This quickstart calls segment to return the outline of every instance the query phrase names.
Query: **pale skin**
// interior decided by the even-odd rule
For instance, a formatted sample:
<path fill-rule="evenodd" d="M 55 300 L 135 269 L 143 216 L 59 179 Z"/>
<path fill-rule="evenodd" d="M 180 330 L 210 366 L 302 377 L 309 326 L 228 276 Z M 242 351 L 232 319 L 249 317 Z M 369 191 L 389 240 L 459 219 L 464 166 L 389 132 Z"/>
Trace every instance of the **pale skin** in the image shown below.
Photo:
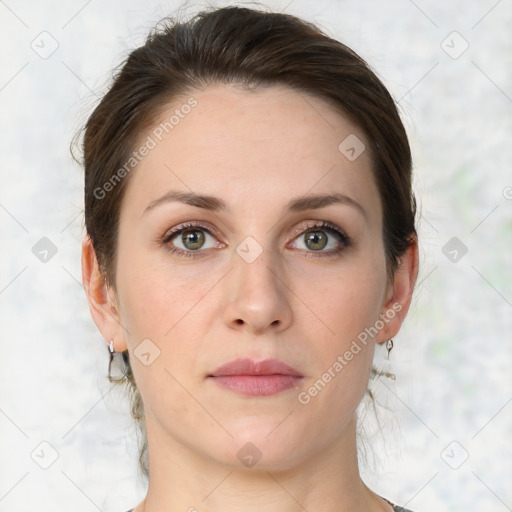
<path fill-rule="evenodd" d="M 369 149 L 351 162 L 337 148 L 348 135 L 354 134 L 370 148 L 364 132 L 321 100 L 279 85 L 249 93 L 223 84 L 215 84 L 193 94 L 199 104 L 144 158 L 131 175 L 121 209 L 115 291 L 104 281 L 88 236 L 84 240 L 82 258 L 83 280 L 92 316 L 105 340 L 114 339 L 116 351 L 129 350 L 132 367 L 144 403 L 151 474 L 146 498 L 135 508 L 135 512 L 196 511 L 320 512 L 391 511 L 391 506 L 362 482 L 357 463 L 354 411 L 366 392 L 375 346 L 397 335 L 408 309 L 418 269 L 418 252 L 415 240 L 403 256 L 394 277 L 388 278 L 382 233 L 382 203 L 373 176 Z M 219 387 L 206 377 L 220 365 L 237 357 L 276 358 L 300 370 L 304 377 L 299 386 L 268 397 L 248 397 Z M 299 393 L 308 390 L 364 330 L 399 303 L 401 309 L 307 405 L 298 401 Z M 171 190 L 214 196 L 226 202 L 231 212 L 210 210 L 175 201 L 164 201 L 145 212 L 149 204 Z M 317 209 L 289 212 L 284 209 L 291 199 L 301 196 L 336 192 L 351 199 Z M 180 235 L 165 243 L 160 240 L 173 228 L 193 220 L 205 227 L 188 228 L 205 237 L 203 245 L 185 244 Z M 161 351 L 147 367 L 132 352 L 147 338 Z M 258 243 L 262 253 L 249 264 L 235 249 L 249 236 Z M 236 455 L 248 441 L 257 447 L 262 457 L 253 467 L 246 467 Z M 326 220 L 343 230 L 353 241 L 348 247 L 326 227 L 314 225 Z M 323 233 L 326 244 L 307 244 L 307 232 Z M 198 256 L 193 258 L 167 251 L 172 246 Z M 174 102 L 160 119 L 168 119 L 180 102 Z"/>

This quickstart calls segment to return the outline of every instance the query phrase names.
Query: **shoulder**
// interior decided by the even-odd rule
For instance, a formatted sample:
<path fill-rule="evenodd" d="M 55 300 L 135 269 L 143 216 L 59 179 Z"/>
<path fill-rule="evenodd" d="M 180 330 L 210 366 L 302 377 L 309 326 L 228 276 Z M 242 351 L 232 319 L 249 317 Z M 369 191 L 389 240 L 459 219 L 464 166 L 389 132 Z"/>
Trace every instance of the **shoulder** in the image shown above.
<path fill-rule="evenodd" d="M 414 512 L 410 510 L 395 504 L 389 500 L 381 496 L 383 499 L 393 507 L 393 511 L 396 512 Z"/>
<path fill-rule="evenodd" d="M 394 512 L 414 512 L 409 509 L 404 508 L 400 506 L 396 505 L 393 504 L 393 508 Z"/>
<path fill-rule="evenodd" d="M 394 511 L 395 512 L 414 512 L 412 511 L 404 508 L 397 505 L 392 504 Z M 133 509 L 130 509 L 130 510 L 126 512 L 133 512 Z"/>

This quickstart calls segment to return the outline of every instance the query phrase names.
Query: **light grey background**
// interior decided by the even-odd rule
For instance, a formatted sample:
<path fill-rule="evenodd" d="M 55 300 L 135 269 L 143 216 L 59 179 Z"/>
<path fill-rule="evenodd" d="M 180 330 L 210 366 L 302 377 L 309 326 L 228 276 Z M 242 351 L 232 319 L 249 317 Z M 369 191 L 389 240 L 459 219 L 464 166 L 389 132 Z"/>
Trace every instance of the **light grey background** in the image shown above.
<path fill-rule="evenodd" d="M 512 321 L 512 171 L 512 76 L 512 1 L 376 1 L 263 1 L 263 5 L 311 20 L 359 52 L 374 67 L 399 102 L 411 140 L 415 164 L 415 189 L 420 201 L 421 272 L 412 308 L 388 362 L 379 350 L 376 363 L 397 375 L 396 383 L 382 378 L 373 387 L 384 406 L 379 408 L 382 432 L 368 414 L 361 448 L 367 450 L 367 463 L 361 466 L 366 483 L 382 495 L 417 512 L 469 511 L 502 512 L 512 509 Z M 0 0 L 0 145 L 1 155 L 0 222 L 2 237 L 0 289 L 0 511 L 57 510 L 123 512 L 143 499 L 146 487 L 137 475 L 137 447 L 126 401 L 106 380 L 108 357 L 106 345 L 91 320 L 81 282 L 82 199 L 83 173 L 69 155 L 69 142 L 108 85 L 112 69 L 129 50 L 141 44 L 149 28 L 181 3 L 132 0 L 46 2 Z M 50 239 L 57 252 L 44 253 L 42 237 Z M 186 11 L 194 12 L 206 3 L 195 2 Z"/>

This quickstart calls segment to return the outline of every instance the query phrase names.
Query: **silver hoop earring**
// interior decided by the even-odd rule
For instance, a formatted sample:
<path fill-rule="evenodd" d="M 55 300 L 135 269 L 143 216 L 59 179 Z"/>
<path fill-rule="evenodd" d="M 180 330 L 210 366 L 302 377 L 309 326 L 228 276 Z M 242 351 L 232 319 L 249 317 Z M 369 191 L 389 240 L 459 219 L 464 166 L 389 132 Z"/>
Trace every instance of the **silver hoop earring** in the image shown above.
<path fill-rule="evenodd" d="M 388 353 L 388 360 L 389 358 L 390 351 L 393 349 L 394 344 L 392 339 L 389 339 L 386 344 L 386 348 Z"/>
<path fill-rule="evenodd" d="M 109 349 L 110 353 L 113 354 L 115 352 L 114 347 L 114 343 L 112 339 L 110 340 Z"/>

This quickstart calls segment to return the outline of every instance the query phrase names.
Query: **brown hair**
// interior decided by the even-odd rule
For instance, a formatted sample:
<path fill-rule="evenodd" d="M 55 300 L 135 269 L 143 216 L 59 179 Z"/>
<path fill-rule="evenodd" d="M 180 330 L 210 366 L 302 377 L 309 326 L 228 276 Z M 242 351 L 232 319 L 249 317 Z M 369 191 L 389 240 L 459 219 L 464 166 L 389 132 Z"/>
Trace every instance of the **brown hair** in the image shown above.
<path fill-rule="evenodd" d="M 84 125 L 83 162 L 85 169 L 85 225 L 94 247 L 102 271 L 108 283 L 115 290 L 116 251 L 120 208 L 129 178 L 127 174 L 106 193 L 97 192 L 129 160 L 136 143 L 143 131 L 171 101 L 213 83 L 225 83 L 253 89 L 259 86 L 284 85 L 326 101 L 359 126 L 367 136 L 373 161 L 373 170 L 383 206 L 383 236 L 388 272 L 391 276 L 398 266 L 399 260 L 416 234 L 415 225 L 416 202 L 411 187 L 411 153 L 406 133 L 391 95 L 365 61 L 344 44 L 328 36 L 315 25 L 288 14 L 265 12 L 243 7 L 230 7 L 205 9 L 184 23 L 169 17 L 151 31 L 144 45 L 132 51 L 117 70 L 112 85 Z M 111 382 L 127 381 L 132 392 L 132 414 L 141 429 L 143 444 L 138 458 L 143 474 L 149 476 L 143 405 L 131 369 L 128 351 L 122 353 L 124 365 L 124 378 L 116 379 L 109 374 Z"/>

